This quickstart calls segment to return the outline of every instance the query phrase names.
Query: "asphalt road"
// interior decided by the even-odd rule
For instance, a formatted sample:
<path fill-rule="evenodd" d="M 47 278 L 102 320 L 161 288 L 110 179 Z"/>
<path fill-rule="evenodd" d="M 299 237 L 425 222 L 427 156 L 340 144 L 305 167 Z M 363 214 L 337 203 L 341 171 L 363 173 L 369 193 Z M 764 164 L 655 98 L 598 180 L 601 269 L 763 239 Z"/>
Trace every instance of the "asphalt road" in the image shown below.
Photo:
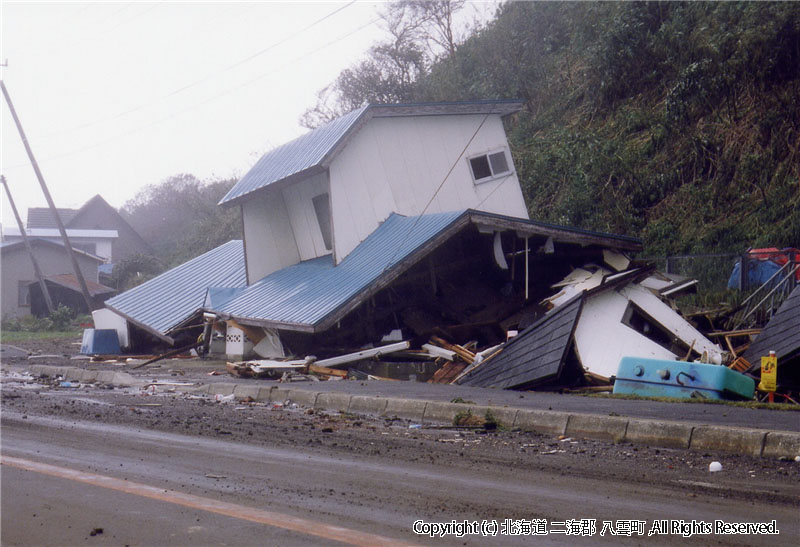
<path fill-rule="evenodd" d="M 306 448 L 279 440 L 251 443 L 232 436 L 186 435 L 128 424 L 114 425 L 75 418 L 25 414 L 5 409 L 2 418 L 2 545 L 297 545 L 343 543 L 370 545 L 399 543 L 430 544 L 590 544 L 611 542 L 634 545 L 696 543 L 722 545 L 796 545 L 800 536 L 800 494 L 795 480 L 738 485 L 709 479 L 697 480 L 697 473 L 673 473 L 668 481 L 656 472 L 649 480 L 646 465 L 609 466 L 608 474 L 596 459 L 563 457 L 561 466 L 512 465 L 504 458 L 477 457 L 467 464 L 456 462 L 452 450 L 439 458 L 428 455 L 440 444 L 414 440 L 425 459 L 414 459 L 390 449 L 391 439 L 378 430 L 358 437 L 339 436 L 340 442 L 359 442 L 359 446 L 316 445 Z M 655 521 L 666 519 L 670 532 L 693 521 L 703 523 L 776 522 L 779 535 L 706 535 L 685 539 L 673 533 L 647 536 Z M 413 533 L 415 520 L 421 530 L 452 520 L 484 523 L 497 525 L 497 536 L 468 535 L 431 538 Z M 537 537 L 502 534 L 505 518 L 546 527 L 550 534 Z M 600 535 L 605 520 L 618 529 L 620 521 L 643 521 L 643 535 Z M 584 537 L 561 532 L 568 530 L 589 533 L 594 521 L 595 533 Z M 284 434 L 292 435 L 292 427 L 283 427 Z"/>

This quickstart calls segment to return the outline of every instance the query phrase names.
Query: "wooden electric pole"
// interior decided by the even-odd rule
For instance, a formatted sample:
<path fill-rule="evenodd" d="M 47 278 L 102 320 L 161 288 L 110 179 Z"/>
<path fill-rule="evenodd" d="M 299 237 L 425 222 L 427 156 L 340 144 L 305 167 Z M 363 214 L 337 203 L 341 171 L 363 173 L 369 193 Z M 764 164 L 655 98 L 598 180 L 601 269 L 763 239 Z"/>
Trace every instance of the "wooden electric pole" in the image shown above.
<path fill-rule="evenodd" d="M 46 305 L 49 313 L 53 312 L 54 308 L 49 291 L 46 284 L 25 229 L 20 217 L 6 180 L 4 176 L 0 175 L 0 182 L 5 188 L 7 196 L 20 231 L 21 236 L 25 246 L 30 256 L 32 262 L 35 275 L 45 300 Z"/>
<path fill-rule="evenodd" d="M 59 230 L 68 256 L 72 264 L 75 275 L 79 283 L 89 313 L 93 312 L 93 303 L 85 280 L 81 271 L 62 220 L 56 208 L 34 156 L 7 90 L 2 80 L 0 80 L 0 87 L 13 118 L 33 168 L 54 218 Z"/>

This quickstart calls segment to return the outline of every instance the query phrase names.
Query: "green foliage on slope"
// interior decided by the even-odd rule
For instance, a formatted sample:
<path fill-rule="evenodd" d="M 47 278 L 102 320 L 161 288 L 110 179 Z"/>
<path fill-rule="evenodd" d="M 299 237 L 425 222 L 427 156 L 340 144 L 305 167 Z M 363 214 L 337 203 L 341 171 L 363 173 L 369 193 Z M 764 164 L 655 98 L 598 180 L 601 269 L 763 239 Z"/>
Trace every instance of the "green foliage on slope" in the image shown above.
<path fill-rule="evenodd" d="M 492 24 L 463 44 L 453 62 L 442 62 L 419 84 L 429 90 L 427 98 L 437 100 L 516 96 L 524 99 L 527 108 L 508 127 L 516 162 L 532 217 L 577 226 L 639 236 L 645 240 L 646 252 L 653 255 L 711 251 L 740 251 L 749 246 L 800 245 L 800 5 L 793 3 L 515 3 L 505 4 Z"/>
<path fill-rule="evenodd" d="M 172 176 L 158 184 L 147 186 L 123 207 L 121 211 L 131 225 L 154 248 L 155 256 L 135 256 L 121 264 L 116 273 L 120 289 L 136 285 L 168 269 L 183 263 L 233 239 L 242 239 L 240 208 L 222 207 L 216 205 L 235 183 L 233 179 L 215 180 L 204 182 L 190 174 Z"/>
<path fill-rule="evenodd" d="M 557 2 L 509 2 L 501 6 L 495 19 L 430 66 L 399 99 L 411 101 L 438 101 L 520 97 L 526 109 L 509 121 L 508 130 L 519 175 L 532 218 L 644 238 L 646 255 L 741 251 L 750 246 L 800 246 L 800 70 L 800 4 L 753 2 L 696 3 L 660 2 L 587 3 Z"/>

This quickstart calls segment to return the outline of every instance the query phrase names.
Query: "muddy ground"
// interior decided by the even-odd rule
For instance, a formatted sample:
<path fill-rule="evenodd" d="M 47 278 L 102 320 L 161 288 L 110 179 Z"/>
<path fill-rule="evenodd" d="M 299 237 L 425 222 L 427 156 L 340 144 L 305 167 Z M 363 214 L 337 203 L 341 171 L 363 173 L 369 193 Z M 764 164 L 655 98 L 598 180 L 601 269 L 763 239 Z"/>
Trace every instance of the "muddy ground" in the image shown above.
<path fill-rule="evenodd" d="M 2 409 L 22 414 L 76 418 L 191 435 L 224 438 L 255 445 L 301 447 L 310 452 L 345 457 L 349 454 L 370 455 L 406 462 L 436 463 L 480 473 L 496 467 L 544 470 L 556 474 L 612 479 L 657 487 L 666 484 L 685 491 L 687 496 L 714 491 L 720 496 L 800 506 L 800 463 L 719 453 L 670 449 L 548 436 L 523 431 L 443 428 L 409 428 L 415 424 L 395 417 L 358 416 L 349 414 L 314 411 L 287 401 L 282 405 L 258 403 L 219 402 L 213 397 L 84 383 L 79 387 L 62 387 L 60 379 L 42 379 L 20 374 L 21 368 L 15 366 L 3 372 Z M 72 341 L 37 341 L 13 345 L 38 354 L 59 355 L 43 359 L 4 359 L 4 363 L 19 365 L 30 363 L 96 367 L 84 361 L 70 360 L 77 351 Z M 178 375 L 180 370 L 169 360 L 159 369 L 161 375 Z M 709 465 L 713 460 L 721 463 L 724 471 L 710 474 Z M 212 362 L 204 366 L 210 369 L 219 368 Z"/>

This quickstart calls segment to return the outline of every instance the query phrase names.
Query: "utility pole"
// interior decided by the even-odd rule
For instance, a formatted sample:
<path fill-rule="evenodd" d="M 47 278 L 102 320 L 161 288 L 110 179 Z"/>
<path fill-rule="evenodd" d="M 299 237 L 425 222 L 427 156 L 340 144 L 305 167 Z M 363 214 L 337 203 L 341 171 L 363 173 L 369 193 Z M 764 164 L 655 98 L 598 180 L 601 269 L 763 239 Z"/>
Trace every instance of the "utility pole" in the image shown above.
<path fill-rule="evenodd" d="M 13 212 L 19 228 L 22 239 L 31 259 L 36 277 L 45 300 L 46 305 L 49 313 L 54 312 L 54 307 L 51 299 L 50 294 L 35 256 L 33 250 L 32 246 L 27 236 L 27 234 L 16 207 L 6 180 L 4 176 L 0 175 L 0 181 L 4 186 Z"/>
<path fill-rule="evenodd" d="M 81 271 L 62 220 L 56 208 L 34 156 L 7 90 L 3 81 L 0 79 L 0 88 L 4 96 L 32 165 L 55 221 L 59 229 L 67 254 L 72 264 L 75 275 L 80 285 L 89 314 L 93 311 L 93 303 L 85 280 Z"/>

